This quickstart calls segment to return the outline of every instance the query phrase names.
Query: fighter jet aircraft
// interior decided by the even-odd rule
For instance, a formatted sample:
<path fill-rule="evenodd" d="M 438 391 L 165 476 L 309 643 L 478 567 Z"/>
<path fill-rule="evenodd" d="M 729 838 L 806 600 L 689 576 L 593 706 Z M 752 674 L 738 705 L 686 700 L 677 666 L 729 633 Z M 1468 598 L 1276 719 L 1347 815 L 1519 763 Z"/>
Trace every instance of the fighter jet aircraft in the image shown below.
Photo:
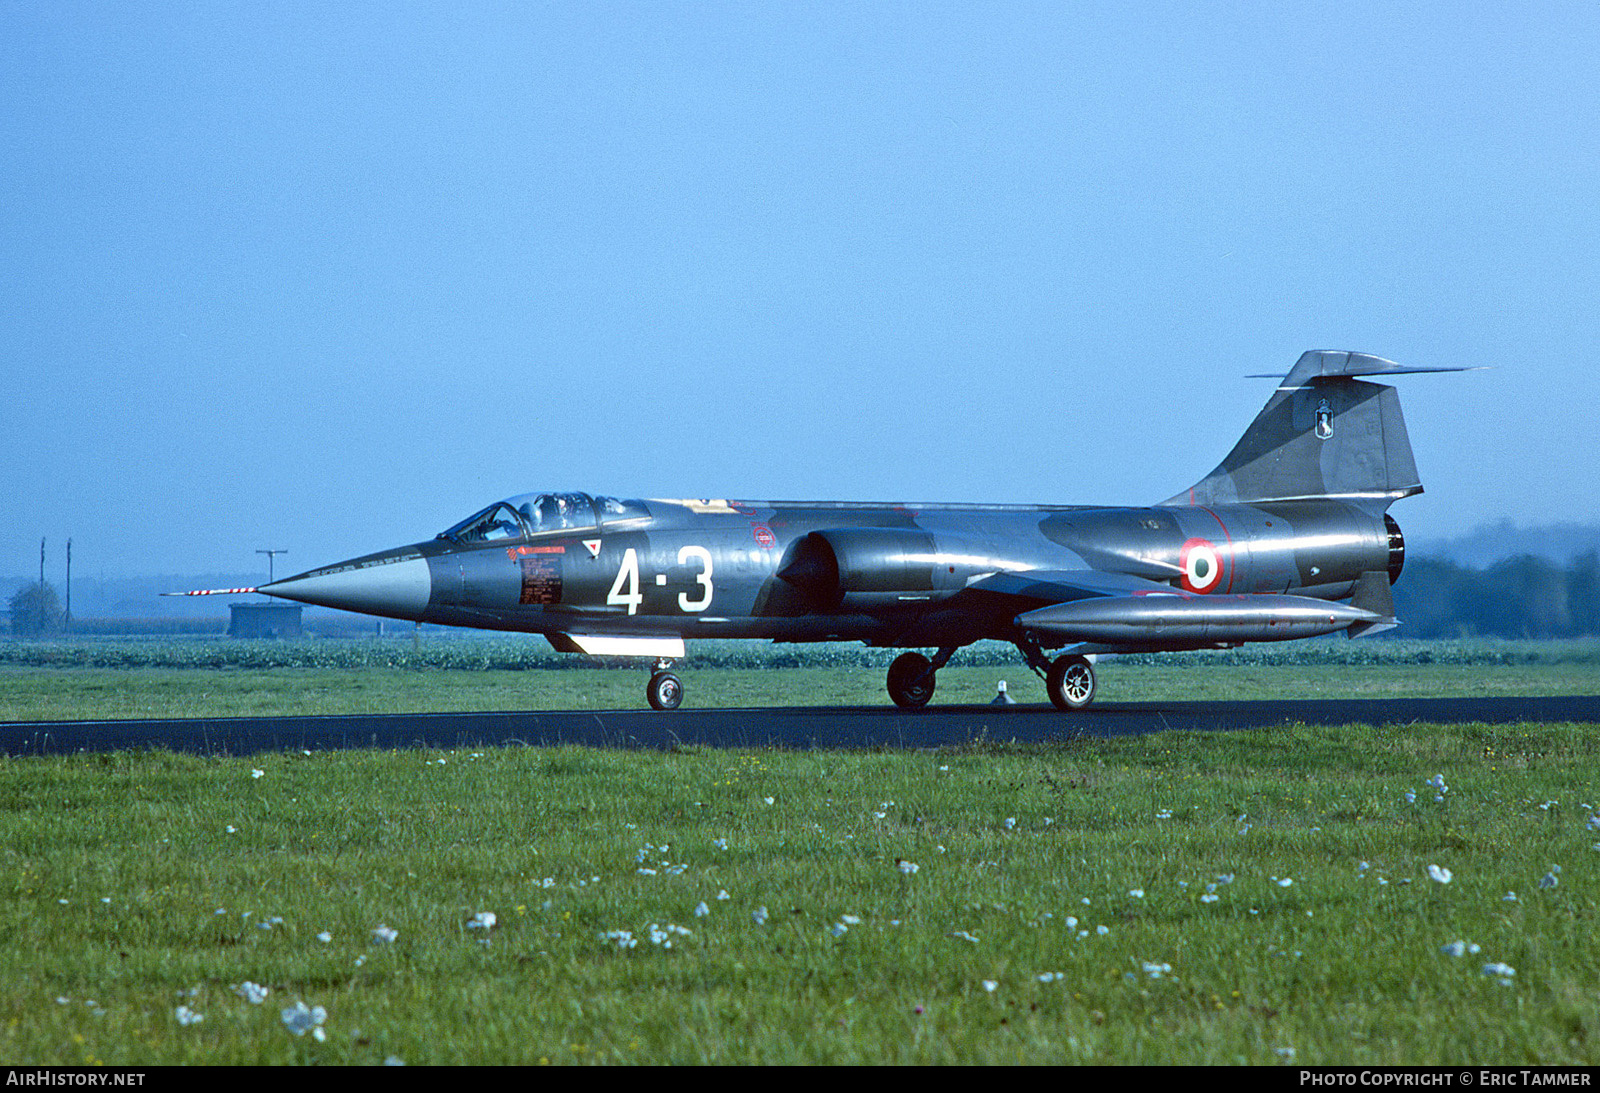
<path fill-rule="evenodd" d="M 1404 536 L 1387 510 L 1395 500 L 1422 492 L 1395 389 L 1356 378 L 1463 368 L 1409 368 L 1361 353 L 1314 351 L 1302 355 L 1221 465 L 1186 491 L 1146 507 L 629 499 L 576 492 L 527 493 L 496 502 L 428 540 L 373 553 L 248 590 L 315 605 L 420 622 L 542 634 L 560 651 L 654 659 L 646 699 L 659 711 L 678 707 L 684 688 L 670 669 L 695 638 L 756 638 L 784 642 L 859 641 L 872 646 L 935 650 L 900 654 L 887 671 L 887 691 L 896 705 L 915 710 L 931 700 L 938 672 L 959 648 L 985 638 L 1014 643 L 1060 710 L 1081 710 L 1095 699 L 1097 654 L 1223 648 L 1345 631 L 1351 637 L 1396 625 L 1390 590 L 1404 563 Z"/>

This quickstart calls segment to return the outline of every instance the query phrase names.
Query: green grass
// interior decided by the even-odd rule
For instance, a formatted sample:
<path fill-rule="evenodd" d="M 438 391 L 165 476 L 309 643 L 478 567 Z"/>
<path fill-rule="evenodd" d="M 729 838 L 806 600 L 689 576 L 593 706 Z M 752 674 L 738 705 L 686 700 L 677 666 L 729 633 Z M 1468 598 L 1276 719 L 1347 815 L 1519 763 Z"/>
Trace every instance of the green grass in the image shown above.
<path fill-rule="evenodd" d="M 184 669 L 0 668 L 0 721 L 527 710 L 643 709 L 646 672 L 599 669 L 432 671 L 386 668 L 350 669 L 289 668 L 209 670 Z M 1108 662 L 1101 664 L 1099 702 L 1306 698 L 1423 697 L 1600 693 L 1596 667 L 1582 663 L 1490 664 L 1281 664 L 1251 665 L 1199 662 L 1193 666 Z M 685 667 L 679 673 L 686 686 L 685 708 L 888 704 L 881 667 L 854 667 L 771 670 Z M 1044 703 L 1043 686 L 1024 666 L 1013 664 L 993 667 L 950 667 L 941 672 L 933 704 L 983 703 L 992 699 L 1002 678 L 1016 701 Z"/>
<path fill-rule="evenodd" d="M 15 1064 L 326 1063 L 802 1063 L 1600 1063 L 1600 952 L 1596 948 L 1597 739 L 1589 727 L 1464 725 L 1277 729 L 919 752 L 605 752 L 579 749 L 278 754 L 239 760 L 133 753 L 0 760 L 0 1055 Z M 298 1001 L 326 1008 L 325 1042 L 289 1034 L 278 1012 Z M 650 925 L 685 927 L 670 950 L 650 940 Z M 272 990 L 254 1006 L 231 989 L 248 979 Z M 1493 960 L 1516 968 L 1507 985 L 1479 970 Z M 1482 949 L 1458 958 L 1439 951 L 1458 938 Z M 487 935 L 467 924 L 483 910 L 499 918 Z M 1438 772 L 1449 783 L 1442 802 L 1423 783 Z M 1429 880 L 1430 863 L 1453 871 L 1448 885 Z M 380 923 L 399 931 L 392 944 L 372 940 Z M 183 1026 L 180 1004 L 205 1018 Z M 632 949 L 605 936 L 630 930 Z"/>

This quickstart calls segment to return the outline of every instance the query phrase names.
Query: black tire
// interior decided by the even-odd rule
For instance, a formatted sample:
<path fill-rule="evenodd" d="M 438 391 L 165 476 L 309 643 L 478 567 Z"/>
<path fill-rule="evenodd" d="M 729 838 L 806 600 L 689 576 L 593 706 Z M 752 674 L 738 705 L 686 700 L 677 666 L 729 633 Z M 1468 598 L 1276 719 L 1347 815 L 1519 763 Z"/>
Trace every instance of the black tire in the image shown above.
<path fill-rule="evenodd" d="M 1046 677 L 1047 689 L 1051 701 L 1059 710 L 1072 711 L 1084 709 L 1093 702 L 1098 687 L 1092 664 L 1085 657 L 1077 655 L 1063 655 L 1052 663 Z"/>
<path fill-rule="evenodd" d="M 933 695 L 936 685 L 936 676 L 928 659 L 920 654 L 907 652 L 898 657 L 892 662 L 887 675 L 887 689 L 895 704 L 904 709 L 917 709 L 926 705 Z"/>
<path fill-rule="evenodd" d="M 679 679 L 670 672 L 658 672 L 652 675 L 647 686 L 647 699 L 652 708 L 659 711 L 673 710 L 679 707 L 683 698 L 683 687 Z"/>

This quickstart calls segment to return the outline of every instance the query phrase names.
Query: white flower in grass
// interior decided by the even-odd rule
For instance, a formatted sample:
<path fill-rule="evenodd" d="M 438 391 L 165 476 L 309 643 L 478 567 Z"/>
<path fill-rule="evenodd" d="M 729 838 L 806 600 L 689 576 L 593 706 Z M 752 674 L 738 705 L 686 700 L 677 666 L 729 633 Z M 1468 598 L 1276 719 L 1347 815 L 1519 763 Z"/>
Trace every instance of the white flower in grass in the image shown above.
<path fill-rule="evenodd" d="M 1593 814 L 1588 817 L 1587 824 L 1587 828 L 1600 830 L 1600 814 Z"/>
<path fill-rule="evenodd" d="M 725 901 L 732 898 L 724 888 L 718 892 L 716 899 L 719 901 Z"/>
<path fill-rule="evenodd" d="M 1065 979 L 1065 974 L 1062 972 L 1048 972 L 1039 974 L 1036 978 L 1041 983 L 1049 983 Z"/>
<path fill-rule="evenodd" d="M 1426 784 L 1440 793 L 1446 792 L 1448 788 L 1443 778 L 1442 774 L 1436 774 L 1433 778 L 1429 779 Z"/>
<path fill-rule="evenodd" d="M 1008 817 L 1003 822 L 1003 826 L 1008 830 L 1014 829 L 1017 821 L 1014 817 Z"/>
<path fill-rule="evenodd" d="M 835 937 L 841 937 L 847 932 L 848 928 L 843 922 L 836 922 L 830 929 L 830 933 Z"/>
<path fill-rule="evenodd" d="M 989 993 L 994 993 L 998 987 L 998 981 L 986 979 L 982 981 L 982 986 L 985 991 Z"/>
<path fill-rule="evenodd" d="M 1508 965 L 1500 962 L 1493 962 L 1483 965 L 1481 975 L 1497 978 L 1501 985 L 1511 986 L 1513 982 L 1512 978 L 1516 973 L 1515 969 Z"/>
<path fill-rule="evenodd" d="M 637 946 L 637 939 L 633 937 L 631 931 L 623 930 L 612 930 L 601 935 L 602 939 L 614 941 L 619 949 L 631 949 Z"/>
<path fill-rule="evenodd" d="M 1100 936 L 1104 936 L 1108 935 L 1110 931 L 1108 926 L 1104 925 L 1100 925 L 1096 927 L 1096 933 Z"/>
<path fill-rule="evenodd" d="M 842 914 L 841 921 L 848 925 L 859 925 L 862 920 L 859 916 L 851 914 Z"/>
<path fill-rule="evenodd" d="M 768 919 L 768 909 L 764 906 L 760 906 L 752 912 L 752 918 L 756 925 L 760 926 L 765 925 Z"/>
<path fill-rule="evenodd" d="M 1556 887 L 1559 883 L 1554 871 L 1547 873 L 1539 882 L 1540 889 L 1548 889 Z"/>
<path fill-rule="evenodd" d="M 302 1036 L 308 1031 L 320 1042 L 325 1040 L 325 1032 L 321 1027 L 326 1019 L 326 1010 L 323 1006 L 308 1007 L 303 1000 L 297 1002 L 294 1006 L 281 1010 L 281 1019 L 288 1030 L 296 1036 Z"/>
<path fill-rule="evenodd" d="M 1502 899 L 1503 902 L 1515 902 L 1519 901 L 1515 891 L 1509 891 Z"/>
<path fill-rule="evenodd" d="M 1287 887 L 1292 886 L 1293 882 L 1292 878 L 1287 877 L 1275 880 L 1279 887 Z"/>
<path fill-rule="evenodd" d="M 175 1017 L 181 1026 L 191 1026 L 204 1021 L 204 1015 L 199 1013 L 184 1005 L 175 1008 Z"/>
<path fill-rule="evenodd" d="M 258 779 L 264 776 L 264 770 L 252 768 L 251 775 L 253 779 Z"/>
<path fill-rule="evenodd" d="M 975 944 L 980 941 L 977 937 L 966 931 L 956 931 L 948 936 Z"/>
<path fill-rule="evenodd" d="M 383 924 L 381 924 L 372 931 L 372 937 L 375 942 L 382 943 L 391 943 L 395 941 L 398 935 L 398 931 Z"/>
<path fill-rule="evenodd" d="M 1214 893 L 1208 892 L 1200 896 L 1200 901 L 1203 903 L 1210 903 L 1218 901 L 1220 897 Z"/>
<path fill-rule="evenodd" d="M 1430 878 L 1436 882 L 1443 884 L 1447 884 L 1451 882 L 1453 874 L 1449 869 L 1430 863 L 1427 867 L 1427 871 Z"/>
<path fill-rule="evenodd" d="M 326 930 L 316 935 L 317 940 L 324 943 L 331 943 L 332 939 L 332 934 Z"/>
<path fill-rule="evenodd" d="M 1139 899 L 1143 899 L 1145 894 L 1143 889 L 1129 889 L 1128 895 L 1132 898 Z"/>
<path fill-rule="evenodd" d="M 720 851 L 725 851 L 728 846 L 727 838 L 718 838 L 711 841 L 714 848 Z"/>
<path fill-rule="evenodd" d="M 1141 966 L 1143 971 L 1152 979 L 1161 978 L 1163 975 L 1171 973 L 1172 969 L 1171 965 L 1167 963 L 1163 963 L 1143 962 Z"/>
<path fill-rule="evenodd" d="M 262 1004 L 269 993 L 269 989 L 253 982 L 246 981 L 233 987 L 234 992 L 251 1004 L 256 1005 Z"/>
<path fill-rule="evenodd" d="M 1161 809 L 1155 814 L 1155 818 L 1164 820 L 1172 818 L 1172 813 L 1170 809 Z"/>
<path fill-rule="evenodd" d="M 488 930 L 493 928 L 497 923 L 497 917 L 494 912 L 480 911 L 467 924 L 467 929 L 479 929 Z"/>
<path fill-rule="evenodd" d="M 775 801 L 774 797 L 769 796 L 763 798 L 765 804 L 769 805 L 773 805 Z"/>
<path fill-rule="evenodd" d="M 1402 796 L 1407 804 L 1414 804 L 1416 799 L 1415 791 L 1411 789 L 1407 789 Z"/>
<path fill-rule="evenodd" d="M 1064 920 L 1064 925 L 1070 929 L 1075 929 L 1079 923 L 1078 919 L 1074 916 L 1067 916 Z"/>
<path fill-rule="evenodd" d="M 898 869 L 902 874 L 909 875 L 917 873 L 921 867 L 917 863 L 908 861 L 903 859 L 897 859 L 896 864 Z"/>
<path fill-rule="evenodd" d="M 705 901 L 700 901 L 693 910 L 696 917 L 705 917 L 709 915 L 710 911 L 709 907 Z"/>

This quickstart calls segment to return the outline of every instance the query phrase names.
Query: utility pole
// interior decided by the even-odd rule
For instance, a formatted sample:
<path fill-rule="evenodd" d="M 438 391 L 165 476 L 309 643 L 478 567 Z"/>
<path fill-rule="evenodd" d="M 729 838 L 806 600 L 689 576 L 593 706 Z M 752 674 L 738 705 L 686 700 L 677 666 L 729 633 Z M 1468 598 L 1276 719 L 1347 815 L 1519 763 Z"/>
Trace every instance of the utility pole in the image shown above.
<path fill-rule="evenodd" d="M 38 596 L 38 611 L 39 633 L 42 638 L 45 631 L 45 602 L 44 598 L 45 582 L 45 546 L 46 540 L 42 536 L 40 551 L 40 572 Z"/>
<path fill-rule="evenodd" d="M 255 553 L 268 555 L 269 559 L 269 584 L 274 582 L 274 568 L 273 566 L 275 555 L 289 552 L 285 549 L 271 550 L 259 549 Z"/>
<path fill-rule="evenodd" d="M 69 633 L 72 619 L 71 612 L 71 571 L 72 541 L 70 536 L 67 541 L 66 552 L 66 592 L 65 611 L 63 629 L 64 634 Z"/>

